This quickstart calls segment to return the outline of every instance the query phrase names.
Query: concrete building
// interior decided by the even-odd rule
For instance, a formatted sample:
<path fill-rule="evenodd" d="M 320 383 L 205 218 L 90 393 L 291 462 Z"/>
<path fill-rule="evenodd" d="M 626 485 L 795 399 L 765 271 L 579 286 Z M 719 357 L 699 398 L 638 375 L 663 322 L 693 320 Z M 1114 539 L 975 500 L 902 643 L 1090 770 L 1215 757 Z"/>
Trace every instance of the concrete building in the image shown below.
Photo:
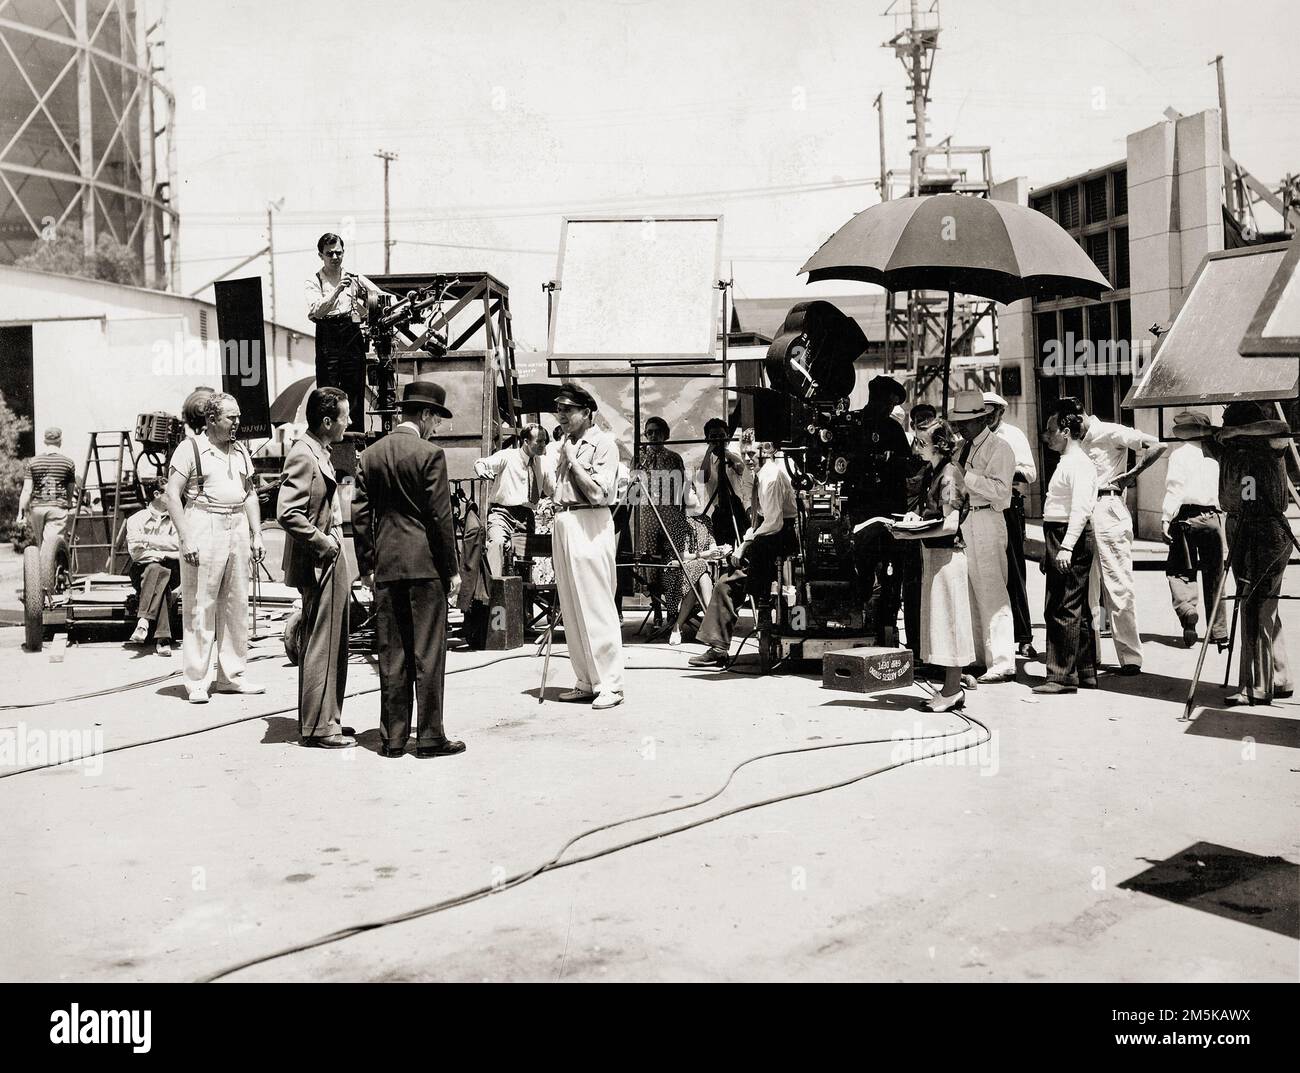
<path fill-rule="evenodd" d="M 11 409 L 32 421 L 35 433 L 51 424 L 64 430 L 64 451 L 80 466 L 85 458 L 91 431 L 134 430 L 137 414 L 160 411 L 176 414 L 186 394 L 199 384 L 221 386 L 222 357 L 218 342 L 216 310 L 212 303 L 166 293 L 82 278 L 0 266 L 0 390 Z M 266 378 L 269 400 L 294 381 L 314 374 L 314 338 L 296 330 L 267 322 L 264 327 L 268 354 Z M 24 455 L 32 454 L 34 435 L 29 432 L 20 447 Z"/>
<path fill-rule="evenodd" d="M 1120 404 L 1133 380 L 1142 376 L 1156 340 L 1148 328 L 1169 326 L 1204 255 L 1224 248 L 1224 180 L 1219 111 L 1212 109 L 1191 116 L 1163 120 L 1128 137 L 1125 158 L 1086 173 L 1030 190 L 1024 178 L 997 185 L 990 196 L 1029 205 L 1051 216 L 1081 244 L 1115 288 L 1097 301 L 1076 299 L 1022 301 L 999 309 L 1000 362 L 1003 391 L 1011 405 L 1008 418 L 1036 439 L 1046 407 L 1061 396 L 1077 395 L 1096 416 L 1158 433 L 1155 411 L 1122 411 Z M 1159 540 L 1165 466 L 1162 460 L 1144 474 L 1129 501 L 1140 538 Z M 1045 477 L 1054 461 L 1040 446 L 1040 473 Z M 1041 480 L 1032 505 L 1038 511 Z"/>
<path fill-rule="evenodd" d="M 163 80 L 164 62 L 160 19 L 149 23 L 144 0 L 8 0 L 0 14 L 0 154 L 0 263 L 10 263 L 29 251 L 35 239 L 48 238 L 69 224 L 79 232 L 86 255 L 94 252 L 101 237 L 111 237 L 132 251 L 144 284 L 174 290 L 179 219 L 173 142 L 175 99 Z"/>

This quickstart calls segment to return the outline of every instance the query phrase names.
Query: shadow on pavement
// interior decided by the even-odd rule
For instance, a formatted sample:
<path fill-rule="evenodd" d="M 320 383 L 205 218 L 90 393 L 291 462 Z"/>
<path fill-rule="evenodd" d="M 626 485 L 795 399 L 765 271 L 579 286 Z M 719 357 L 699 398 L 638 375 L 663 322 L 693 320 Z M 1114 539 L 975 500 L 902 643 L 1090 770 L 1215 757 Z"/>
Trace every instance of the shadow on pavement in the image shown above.
<path fill-rule="evenodd" d="M 1257 743 L 1292 748 L 1300 748 L 1300 720 L 1295 719 L 1295 712 L 1289 717 L 1283 714 L 1263 714 L 1268 709 L 1252 708 L 1238 708 L 1229 710 L 1208 708 L 1201 711 L 1187 728 L 1186 734 L 1240 741 L 1248 736 Z"/>
<path fill-rule="evenodd" d="M 1120 889 L 1136 891 L 1300 940 L 1300 867 L 1280 857 L 1265 857 L 1201 841 L 1162 861 L 1149 861 L 1152 867 L 1118 884 Z"/>

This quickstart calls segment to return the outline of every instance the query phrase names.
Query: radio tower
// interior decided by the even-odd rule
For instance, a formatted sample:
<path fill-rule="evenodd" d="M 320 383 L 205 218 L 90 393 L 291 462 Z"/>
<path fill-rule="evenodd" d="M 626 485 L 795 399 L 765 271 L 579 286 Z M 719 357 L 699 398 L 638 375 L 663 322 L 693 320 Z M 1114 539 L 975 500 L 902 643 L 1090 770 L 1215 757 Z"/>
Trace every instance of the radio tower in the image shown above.
<path fill-rule="evenodd" d="M 906 177 L 887 168 L 881 160 L 881 199 L 955 192 L 987 196 L 992 183 L 989 146 L 953 147 L 950 136 L 932 146 L 929 141 L 927 109 L 940 29 L 939 0 L 892 0 L 883 15 L 894 19 L 896 33 L 882 47 L 891 48 L 906 72 L 911 146 Z M 904 351 L 903 369 L 916 375 L 914 397 L 918 398 L 941 372 L 946 294 L 907 292 L 905 304 L 900 307 L 895 294 L 887 297 L 885 355 L 886 371 L 894 371 L 896 345 Z M 954 355 L 970 354 L 976 329 L 985 315 L 993 319 L 993 304 L 959 299 L 954 316 Z M 884 151 L 883 95 L 879 98 L 882 158 Z"/>

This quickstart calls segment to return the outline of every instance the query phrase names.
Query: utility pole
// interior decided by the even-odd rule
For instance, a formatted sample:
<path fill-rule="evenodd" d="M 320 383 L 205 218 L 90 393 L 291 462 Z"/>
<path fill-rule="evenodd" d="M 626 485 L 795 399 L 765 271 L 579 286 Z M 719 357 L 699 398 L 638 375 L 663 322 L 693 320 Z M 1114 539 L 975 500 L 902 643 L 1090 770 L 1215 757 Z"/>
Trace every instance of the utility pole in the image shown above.
<path fill-rule="evenodd" d="M 384 271 L 387 275 L 390 271 L 390 256 L 392 243 L 390 237 L 389 168 L 391 162 L 398 159 L 398 153 L 381 150 L 373 154 L 383 161 L 384 169 Z"/>
<path fill-rule="evenodd" d="M 277 341 L 277 306 L 275 276 L 273 231 L 273 213 L 280 210 L 284 203 L 284 197 L 274 201 L 267 201 L 267 251 L 269 270 L 268 274 L 271 333 L 270 353 L 266 357 L 265 365 L 271 391 L 275 391 L 275 357 Z"/>
<path fill-rule="evenodd" d="M 886 153 L 885 122 L 883 107 L 883 90 L 875 98 L 874 105 L 879 115 L 879 157 L 880 179 L 880 198 L 882 203 L 890 199 Z M 886 306 L 884 351 L 884 368 L 886 373 L 893 373 L 893 347 L 892 330 L 894 315 L 894 299 L 892 291 L 886 291 Z"/>
<path fill-rule="evenodd" d="M 1225 78 L 1223 64 L 1223 57 L 1220 53 L 1209 63 L 1216 67 L 1219 107 L 1220 113 L 1222 150 L 1225 157 L 1230 157 L 1230 148 Z M 1224 175 L 1225 179 L 1225 198 L 1229 215 L 1240 222 L 1236 169 L 1228 164 L 1225 159 Z"/>

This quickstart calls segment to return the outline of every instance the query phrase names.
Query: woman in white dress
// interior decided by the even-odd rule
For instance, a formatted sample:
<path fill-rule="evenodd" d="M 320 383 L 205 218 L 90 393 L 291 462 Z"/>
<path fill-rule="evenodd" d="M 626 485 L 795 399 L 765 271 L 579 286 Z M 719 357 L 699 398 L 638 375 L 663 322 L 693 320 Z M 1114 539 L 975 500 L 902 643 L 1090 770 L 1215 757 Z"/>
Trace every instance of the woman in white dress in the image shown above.
<path fill-rule="evenodd" d="M 965 695 L 961 685 L 962 668 L 976 659 L 970 614 L 967 561 L 960 527 L 967 503 L 961 469 L 952 459 L 961 441 L 949 423 L 936 419 L 917 430 L 913 449 L 930 463 L 933 472 L 921 502 L 921 513 L 910 513 L 902 520 L 909 526 L 924 520 L 933 523 L 921 529 L 901 528 L 893 523 L 888 528 L 895 539 L 921 539 L 923 556 L 921 591 L 921 660 L 944 670 L 944 689 L 925 704 L 930 711 L 947 711 L 965 706 Z"/>

